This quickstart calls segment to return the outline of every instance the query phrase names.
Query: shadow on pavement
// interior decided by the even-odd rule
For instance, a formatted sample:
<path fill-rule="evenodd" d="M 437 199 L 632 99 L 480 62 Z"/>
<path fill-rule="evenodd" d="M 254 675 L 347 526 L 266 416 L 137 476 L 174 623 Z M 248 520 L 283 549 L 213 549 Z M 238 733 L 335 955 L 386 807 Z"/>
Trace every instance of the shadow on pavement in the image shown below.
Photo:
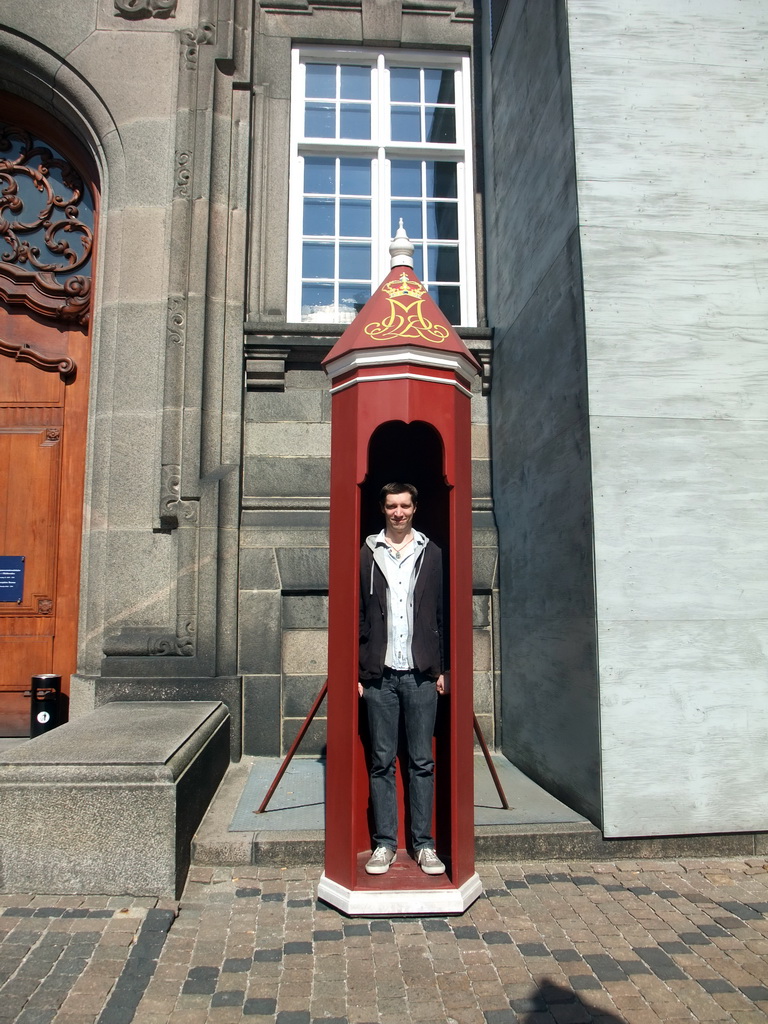
<path fill-rule="evenodd" d="M 491 1012 L 486 1012 L 486 1024 L 507 1024 L 514 1019 L 519 1024 L 541 1024 L 548 1019 L 541 1015 L 548 1014 L 555 1021 L 570 1024 L 627 1024 L 626 1019 L 604 1008 L 590 1005 L 588 998 L 569 988 L 548 981 L 534 989 L 529 997 L 509 1000 L 514 1016 L 509 1015 L 504 1011 L 500 1011 L 498 1018 L 494 1018 Z M 583 982 L 586 990 L 603 991 L 602 986 L 592 975 L 584 975 Z"/>

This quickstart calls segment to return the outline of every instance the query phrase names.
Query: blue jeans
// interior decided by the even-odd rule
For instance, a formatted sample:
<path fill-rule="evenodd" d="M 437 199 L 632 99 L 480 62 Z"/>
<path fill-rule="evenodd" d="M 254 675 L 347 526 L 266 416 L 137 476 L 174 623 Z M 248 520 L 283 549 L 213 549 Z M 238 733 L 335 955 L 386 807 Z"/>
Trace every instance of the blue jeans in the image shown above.
<path fill-rule="evenodd" d="M 408 751 L 408 771 L 412 844 L 414 851 L 434 846 L 431 830 L 434 789 L 434 765 L 432 745 L 437 703 L 436 682 L 410 670 L 404 672 L 385 668 L 383 678 L 364 683 L 364 697 L 367 709 L 371 746 L 370 786 L 375 832 L 373 836 L 374 847 L 382 845 L 394 850 L 397 846 L 398 824 L 395 766 L 398 742 L 399 717 L 402 708 Z"/>

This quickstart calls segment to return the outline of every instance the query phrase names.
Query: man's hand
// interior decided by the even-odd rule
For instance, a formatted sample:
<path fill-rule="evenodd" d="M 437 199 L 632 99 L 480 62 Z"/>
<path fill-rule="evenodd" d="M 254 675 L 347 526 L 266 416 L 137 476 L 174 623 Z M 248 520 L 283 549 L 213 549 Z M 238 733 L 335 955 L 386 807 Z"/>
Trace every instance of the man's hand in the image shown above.
<path fill-rule="evenodd" d="M 364 690 L 363 685 L 359 680 L 358 683 L 358 693 L 361 698 L 363 695 Z"/>
<path fill-rule="evenodd" d="M 441 695 L 445 693 L 445 677 L 442 673 L 436 680 L 436 687 L 437 693 Z"/>

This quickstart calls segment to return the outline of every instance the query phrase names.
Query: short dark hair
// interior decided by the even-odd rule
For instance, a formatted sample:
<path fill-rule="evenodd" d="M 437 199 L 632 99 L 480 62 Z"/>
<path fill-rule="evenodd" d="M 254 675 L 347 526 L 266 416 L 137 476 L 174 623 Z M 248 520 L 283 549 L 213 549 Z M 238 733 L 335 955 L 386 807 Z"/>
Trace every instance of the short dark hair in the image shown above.
<path fill-rule="evenodd" d="M 417 504 L 418 496 L 417 488 L 413 484 L 394 481 L 383 486 L 380 492 L 379 498 L 380 506 L 384 507 L 387 497 L 393 495 L 404 493 L 409 493 L 412 499 L 414 506 Z"/>

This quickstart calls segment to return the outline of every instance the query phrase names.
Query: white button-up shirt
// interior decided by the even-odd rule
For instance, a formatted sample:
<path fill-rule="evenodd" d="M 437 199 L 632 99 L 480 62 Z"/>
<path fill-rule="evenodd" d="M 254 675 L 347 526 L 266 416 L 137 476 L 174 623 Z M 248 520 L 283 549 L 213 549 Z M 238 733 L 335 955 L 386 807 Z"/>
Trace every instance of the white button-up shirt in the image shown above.
<path fill-rule="evenodd" d="M 384 573 L 388 584 L 387 596 L 388 628 L 385 664 L 392 669 L 403 671 L 413 668 L 412 654 L 414 573 L 417 558 L 426 540 L 414 530 L 414 541 L 397 553 L 385 543 L 385 535 L 383 530 L 377 539 L 377 548 L 379 555 L 376 560 Z"/>

